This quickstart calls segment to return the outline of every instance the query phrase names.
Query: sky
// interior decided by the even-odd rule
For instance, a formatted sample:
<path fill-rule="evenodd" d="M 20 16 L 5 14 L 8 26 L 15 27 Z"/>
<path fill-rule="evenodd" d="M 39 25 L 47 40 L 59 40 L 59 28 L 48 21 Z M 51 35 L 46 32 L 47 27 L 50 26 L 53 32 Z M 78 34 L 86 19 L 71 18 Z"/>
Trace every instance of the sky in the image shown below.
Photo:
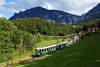
<path fill-rule="evenodd" d="M 18 13 L 20 11 L 26 11 L 24 10 L 28 9 L 40 6 L 41 7 L 42 7 L 53 10 L 53 9 L 58 10 L 59 10 L 73 14 L 77 15 L 81 15 L 87 12 L 99 3 L 100 3 L 100 0 L 0 0 L 0 17 L 2 17 L 2 16 L 7 18 L 11 17 L 14 13 Z"/>

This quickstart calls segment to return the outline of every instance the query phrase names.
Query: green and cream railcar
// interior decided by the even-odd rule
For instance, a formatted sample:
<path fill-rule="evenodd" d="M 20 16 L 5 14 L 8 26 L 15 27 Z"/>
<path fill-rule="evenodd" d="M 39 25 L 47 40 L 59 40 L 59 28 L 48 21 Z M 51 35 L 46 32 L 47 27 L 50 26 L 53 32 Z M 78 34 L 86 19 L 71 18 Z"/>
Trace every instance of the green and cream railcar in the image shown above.
<path fill-rule="evenodd" d="M 46 54 L 52 52 L 56 51 L 60 49 L 62 49 L 68 46 L 69 44 L 66 42 L 61 42 L 61 43 L 49 46 L 38 48 L 35 49 L 35 55 L 38 56 Z"/>
<path fill-rule="evenodd" d="M 53 46 L 48 46 L 40 48 L 36 48 L 35 51 L 36 56 L 38 56 L 46 54 L 50 52 L 53 52 L 57 50 L 57 45 L 51 45 Z"/>
<path fill-rule="evenodd" d="M 61 49 L 67 47 L 68 43 L 66 42 L 62 42 L 57 45 L 58 47 L 59 45 L 58 49 Z"/>

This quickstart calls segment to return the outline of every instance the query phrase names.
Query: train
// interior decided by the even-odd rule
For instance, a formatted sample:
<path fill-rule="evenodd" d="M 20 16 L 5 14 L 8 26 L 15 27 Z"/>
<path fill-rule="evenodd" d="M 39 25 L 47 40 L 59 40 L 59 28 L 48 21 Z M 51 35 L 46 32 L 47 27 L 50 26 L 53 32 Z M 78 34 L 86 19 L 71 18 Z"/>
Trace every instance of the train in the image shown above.
<path fill-rule="evenodd" d="M 71 40 L 67 42 L 63 42 L 56 44 L 48 46 L 36 48 L 35 51 L 35 56 L 37 57 L 47 54 L 51 52 L 55 52 L 56 51 L 67 47 L 73 44 L 73 39 L 71 39 Z M 79 41 L 79 37 L 77 36 L 75 36 L 74 39 L 74 43 Z"/>

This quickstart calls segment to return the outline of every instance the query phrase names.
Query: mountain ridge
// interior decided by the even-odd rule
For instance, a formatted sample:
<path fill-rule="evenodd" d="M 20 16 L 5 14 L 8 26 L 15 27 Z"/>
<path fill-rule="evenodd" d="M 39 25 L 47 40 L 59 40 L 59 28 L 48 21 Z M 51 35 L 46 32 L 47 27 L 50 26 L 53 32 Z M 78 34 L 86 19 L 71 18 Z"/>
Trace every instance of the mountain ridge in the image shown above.
<path fill-rule="evenodd" d="M 98 4 L 86 13 L 81 16 L 83 19 L 80 21 L 88 21 L 94 19 L 100 19 L 100 3 L 98 3 Z"/>
<path fill-rule="evenodd" d="M 45 19 L 51 21 L 62 23 L 68 23 L 66 24 L 70 23 L 74 23 L 78 22 L 76 23 L 81 22 L 88 21 L 92 19 L 100 19 L 100 3 L 97 4 L 97 5 L 86 13 L 80 16 L 71 14 L 60 10 L 51 10 L 41 7 L 36 7 L 29 9 L 28 9 L 24 11 L 20 11 L 19 13 L 15 13 L 12 17 L 9 18 L 9 20 L 13 20 L 17 18 L 24 18 L 37 17 L 43 19 Z"/>
<path fill-rule="evenodd" d="M 75 22 L 79 17 L 80 16 L 70 14 L 63 11 L 57 10 L 50 10 L 40 7 L 36 7 L 23 11 L 18 12 L 20 13 L 16 13 L 11 17 L 8 19 L 13 20 L 17 18 L 23 18 L 36 17 L 49 20 L 51 21 L 60 22 L 65 22 L 63 23 L 70 22 Z"/>

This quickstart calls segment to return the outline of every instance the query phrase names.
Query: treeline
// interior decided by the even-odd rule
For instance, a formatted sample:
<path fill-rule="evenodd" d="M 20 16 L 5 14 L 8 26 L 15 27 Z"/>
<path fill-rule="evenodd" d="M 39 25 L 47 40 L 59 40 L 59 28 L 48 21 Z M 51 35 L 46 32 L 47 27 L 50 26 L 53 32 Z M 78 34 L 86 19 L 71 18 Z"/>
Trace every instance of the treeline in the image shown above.
<path fill-rule="evenodd" d="M 83 30 L 86 31 L 93 31 L 93 29 L 99 32 L 100 32 L 100 19 L 94 19 L 86 22 L 84 22 L 83 26 Z"/>
<path fill-rule="evenodd" d="M 62 36 L 72 33 L 72 30 L 69 25 L 66 25 L 58 23 L 51 22 L 37 18 L 25 18 L 23 19 L 18 19 L 14 20 L 14 22 L 15 26 L 19 29 L 18 30 L 26 31 L 30 33 L 35 34 L 39 33 L 43 35 L 56 36 Z"/>
<path fill-rule="evenodd" d="M 84 23 L 85 26 L 90 27 L 100 27 L 100 19 L 95 19 L 85 22 Z"/>

